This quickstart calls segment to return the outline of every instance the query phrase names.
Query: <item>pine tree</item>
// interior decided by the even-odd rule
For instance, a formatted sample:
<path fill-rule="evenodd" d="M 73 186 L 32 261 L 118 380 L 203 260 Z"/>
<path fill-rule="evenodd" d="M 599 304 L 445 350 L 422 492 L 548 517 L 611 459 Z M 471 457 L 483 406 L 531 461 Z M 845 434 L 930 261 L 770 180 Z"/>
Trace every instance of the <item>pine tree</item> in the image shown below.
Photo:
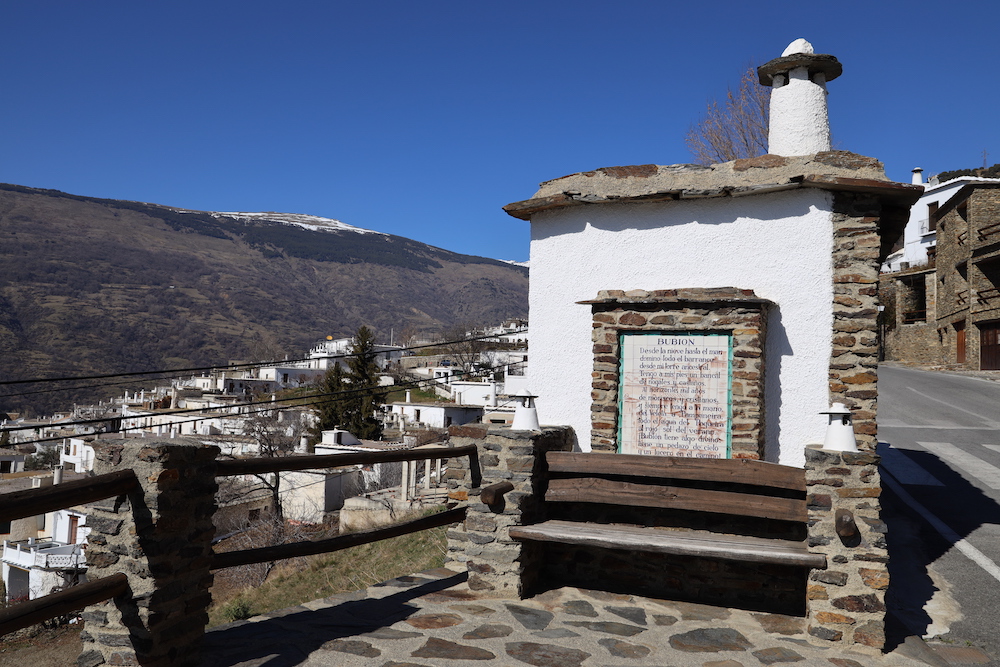
<path fill-rule="evenodd" d="M 356 333 L 351 346 L 346 373 L 338 363 L 328 371 L 321 385 L 321 391 L 325 395 L 319 409 L 319 421 L 315 431 L 317 435 L 322 431 L 339 427 L 349 431 L 358 438 L 376 440 L 382 437 L 382 422 L 376 415 L 385 402 L 386 392 L 379 384 L 379 369 L 377 364 L 374 333 L 363 325 Z"/>

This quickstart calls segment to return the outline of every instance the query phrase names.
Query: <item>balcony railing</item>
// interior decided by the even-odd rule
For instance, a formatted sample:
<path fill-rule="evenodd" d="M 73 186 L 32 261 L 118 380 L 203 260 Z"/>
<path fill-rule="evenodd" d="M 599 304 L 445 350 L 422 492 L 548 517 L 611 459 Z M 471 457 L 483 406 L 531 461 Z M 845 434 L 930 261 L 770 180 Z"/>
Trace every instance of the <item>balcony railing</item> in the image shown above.
<path fill-rule="evenodd" d="M 53 541 L 44 541 L 31 543 L 24 541 L 13 542 L 5 541 L 3 547 L 2 561 L 6 563 L 25 569 L 34 567 L 38 568 L 55 570 L 72 569 L 86 569 L 86 558 L 81 545 L 69 545 Z"/>

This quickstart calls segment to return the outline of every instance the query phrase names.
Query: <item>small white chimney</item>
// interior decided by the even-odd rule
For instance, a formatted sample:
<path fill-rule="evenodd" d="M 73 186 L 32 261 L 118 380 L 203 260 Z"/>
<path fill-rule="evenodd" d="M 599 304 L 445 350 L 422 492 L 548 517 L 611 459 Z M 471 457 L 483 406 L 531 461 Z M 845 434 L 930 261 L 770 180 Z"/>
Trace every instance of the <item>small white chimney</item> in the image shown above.
<path fill-rule="evenodd" d="M 515 409 L 514 418 L 510 428 L 513 430 L 541 431 L 534 401 L 537 396 L 532 394 L 526 388 L 514 396 L 518 400 L 518 404 Z"/>
<path fill-rule="evenodd" d="M 782 156 L 809 155 L 831 149 L 830 129 L 828 116 L 826 83 L 842 74 L 842 66 L 833 55 L 815 54 L 813 47 L 807 40 L 801 38 L 792 42 L 779 57 L 759 67 L 758 72 L 760 84 L 773 87 L 770 100 L 769 153 Z"/>
<path fill-rule="evenodd" d="M 923 185 L 922 176 L 923 168 L 917 167 L 912 170 L 912 176 L 911 183 L 915 185 Z"/>

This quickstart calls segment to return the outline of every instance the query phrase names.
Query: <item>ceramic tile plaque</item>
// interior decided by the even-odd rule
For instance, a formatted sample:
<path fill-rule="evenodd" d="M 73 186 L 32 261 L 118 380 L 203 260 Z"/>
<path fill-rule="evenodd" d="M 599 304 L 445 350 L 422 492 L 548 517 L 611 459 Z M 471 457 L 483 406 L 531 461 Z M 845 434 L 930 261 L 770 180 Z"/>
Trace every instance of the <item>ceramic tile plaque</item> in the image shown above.
<path fill-rule="evenodd" d="M 620 337 L 621 362 L 619 392 L 619 452 L 626 454 L 634 454 L 707 458 L 728 458 L 730 452 L 731 424 L 731 337 L 727 334 L 683 333 L 622 333 Z"/>

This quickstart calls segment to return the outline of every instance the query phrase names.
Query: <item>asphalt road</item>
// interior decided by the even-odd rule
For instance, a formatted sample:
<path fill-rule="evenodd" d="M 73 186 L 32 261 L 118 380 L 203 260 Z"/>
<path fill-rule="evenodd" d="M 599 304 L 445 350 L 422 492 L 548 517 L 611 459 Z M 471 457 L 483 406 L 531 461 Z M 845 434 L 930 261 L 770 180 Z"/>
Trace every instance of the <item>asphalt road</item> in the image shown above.
<path fill-rule="evenodd" d="M 883 509 L 889 532 L 891 586 L 887 596 L 890 608 L 889 640 L 908 634 L 937 637 L 960 646 L 971 645 L 984 649 L 1000 665 L 1000 382 L 974 377 L 880 366 L 878 415 L 880 452 L 883 456 Z"/>

